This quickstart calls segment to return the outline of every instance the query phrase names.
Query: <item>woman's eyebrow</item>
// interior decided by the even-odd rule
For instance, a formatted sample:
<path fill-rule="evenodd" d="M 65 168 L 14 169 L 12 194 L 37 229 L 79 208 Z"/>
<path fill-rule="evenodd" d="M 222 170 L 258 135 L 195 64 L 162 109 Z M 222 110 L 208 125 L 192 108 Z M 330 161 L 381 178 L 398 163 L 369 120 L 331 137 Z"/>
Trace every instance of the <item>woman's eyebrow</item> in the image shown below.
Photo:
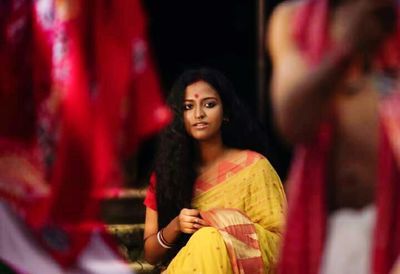
<path fill-rule="evenodd" d="M 202 99 L 202 101 L 212 99 L 217 100 L 217 98 L 215 97 L 206 97 Z"/>

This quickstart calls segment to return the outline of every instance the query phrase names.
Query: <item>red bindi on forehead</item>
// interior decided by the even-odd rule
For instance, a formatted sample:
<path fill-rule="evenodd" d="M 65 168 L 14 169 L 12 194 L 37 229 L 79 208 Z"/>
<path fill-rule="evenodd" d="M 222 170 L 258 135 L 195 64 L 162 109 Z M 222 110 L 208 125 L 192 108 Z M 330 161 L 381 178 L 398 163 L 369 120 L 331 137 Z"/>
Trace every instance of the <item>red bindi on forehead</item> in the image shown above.
<path fill-rule="evenodd" d="M 199 96 L 196 92 L 194 95 L 195 98 L 198 98 Z"/>

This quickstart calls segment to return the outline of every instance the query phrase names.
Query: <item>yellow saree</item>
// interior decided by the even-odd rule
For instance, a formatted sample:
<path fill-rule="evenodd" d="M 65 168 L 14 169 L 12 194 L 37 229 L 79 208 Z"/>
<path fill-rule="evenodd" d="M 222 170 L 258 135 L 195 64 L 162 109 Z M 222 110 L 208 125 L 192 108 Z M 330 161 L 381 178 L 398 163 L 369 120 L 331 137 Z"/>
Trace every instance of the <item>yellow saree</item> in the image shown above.
<path fill-rule="evenodd" d="M 192 235 L 186 246 L 182 248 L 167 268 L 167 273 L 274 273 L 277 258 L 282 226 L 284 219 L 284 210 L 286 206 L 286 200 L 282 185 L 278 176 L 268 160 L 256 152 L 250 151 L 242 151 L 234 157 L 221 161 L 199 176 L 195 184 L 193 207 L 201 210 L 201 216 L 209 223 L 211 227 L 202 228 Z"/>

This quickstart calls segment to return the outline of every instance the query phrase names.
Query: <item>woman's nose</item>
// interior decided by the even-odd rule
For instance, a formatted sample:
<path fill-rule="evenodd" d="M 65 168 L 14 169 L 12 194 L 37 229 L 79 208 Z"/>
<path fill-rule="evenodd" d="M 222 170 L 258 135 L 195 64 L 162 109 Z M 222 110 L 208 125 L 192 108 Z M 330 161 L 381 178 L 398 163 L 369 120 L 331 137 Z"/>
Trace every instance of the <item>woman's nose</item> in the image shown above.
<path fill-rule="evenodd" d="M 198 119 L 203 119 L 205 117 L 205 113 L 201 107 L 197 107 L 195 110 L 195 118 Z"/>

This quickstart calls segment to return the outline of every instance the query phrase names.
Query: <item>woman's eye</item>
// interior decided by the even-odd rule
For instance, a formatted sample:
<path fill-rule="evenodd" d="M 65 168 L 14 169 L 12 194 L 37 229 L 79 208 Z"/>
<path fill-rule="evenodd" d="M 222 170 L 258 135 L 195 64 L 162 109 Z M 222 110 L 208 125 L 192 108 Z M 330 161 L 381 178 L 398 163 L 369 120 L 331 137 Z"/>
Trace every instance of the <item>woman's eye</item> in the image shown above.
<path fill-rule="evenodd" d="M 216 106 L 216 102 L 212 102 L 214 101 L 210 102 L 206 102 L 205 104 L 205 107 L 210 108 L 214 108 L 212 107 Z"/>
<path fill-rule="evenodd" d="M 184 104 L 183 109 L 185 110 L 189 110 L 193 108 L 193 105 L 191 104 Z"/>

